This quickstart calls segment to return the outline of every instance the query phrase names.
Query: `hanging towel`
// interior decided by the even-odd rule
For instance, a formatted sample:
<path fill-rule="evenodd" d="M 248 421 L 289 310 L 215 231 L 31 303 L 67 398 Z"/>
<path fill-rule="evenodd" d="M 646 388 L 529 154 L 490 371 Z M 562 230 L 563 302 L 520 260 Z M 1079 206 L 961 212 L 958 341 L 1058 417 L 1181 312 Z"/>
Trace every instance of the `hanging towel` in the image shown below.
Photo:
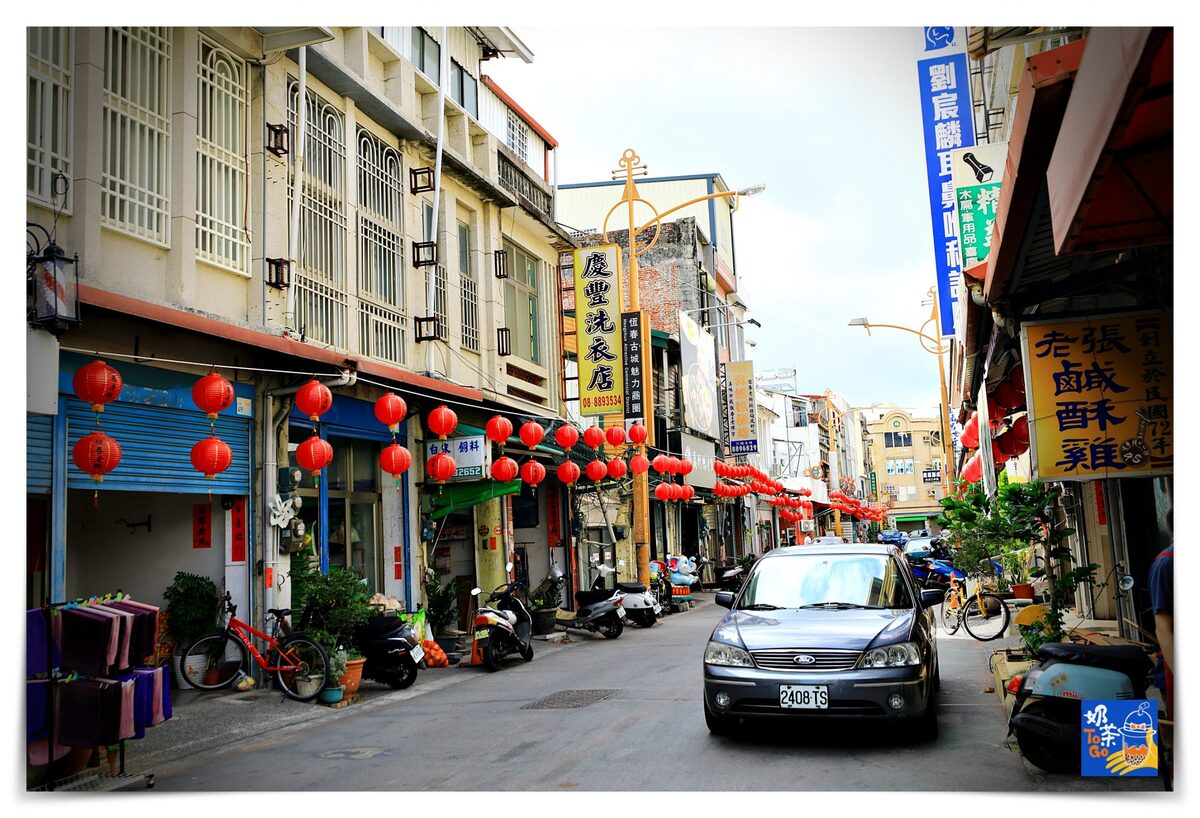
<path fill-rule="evenodd" d="M 117 654 L 114 670 L 123 670 L 142 661 L 142 657 L 136 657 L 136 661 L 131 661 L 130 651 L 132 630 L 135 623 L 135 615 L 108 605 L 94 605 L 93 609 L 103 612 L 110 613 L 118 618 L 120 628 Z"/>
<path fill-rule="evenodd" d="M 82 608 L 64 609 L 61 616 L 61 638 L 59 643 L 62 653 L 62 666 L 64 670 L 73 670 L 90 675 L 102 675 L 108 672 L 108 648 L 111 643 L 114 659 L 116 649 L 114 619 L 110 616 L 88 611 Z"/>
<path fill-rule="evenodd" d="M 48 714 L 50 683 L 44 680 L 33 680 L 26 683 L 27 745 L 28 763 L 33 766 L 41 766 L 49 763 L 48 752 Z M 54 744 L 54 760 L 60 759 L 70 751 L 70 747 L 60 743 L 56 740 Z"/>
<path fill-rule="evenodd" d="M 31 676 L 47 672 L 47 643 L 49 642 L 51 653 L 51 661 L 54 666 L 59 666 L 61 662 L 61 655 L 56 642 L 52 639 L 46 617 L 46 611 L 39 608 L 27 611 L 26 621 L 27 668 L 26 675 Z"/>
<path fill-rule="evenodd" d="M 62 744 L 72 747 L 96 747 L 105 743 L 101 738 L 103 722 L 109 710 L 104 684 L 89 680 L 79 680 L 58 685 L 58 739 Z"/>
<path fill-rule="evenodd" d="M 118 739 L 124 739 L 134 738 L 136 733 L 135 720 L 135 692 L 136 682 L 133 678 L 121 681 L 121 695 Z"/>

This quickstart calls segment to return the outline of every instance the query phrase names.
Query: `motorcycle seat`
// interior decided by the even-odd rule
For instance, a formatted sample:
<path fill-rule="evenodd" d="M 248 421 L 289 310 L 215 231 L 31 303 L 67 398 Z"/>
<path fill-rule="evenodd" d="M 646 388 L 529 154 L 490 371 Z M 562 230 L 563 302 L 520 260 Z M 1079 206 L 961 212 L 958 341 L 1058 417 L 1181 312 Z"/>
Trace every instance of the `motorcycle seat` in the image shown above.
<path fill-rule="evenodd" d="M 1153 666 L 1145 651 L 1136 645 L 1105 646 L 1069 643 L 1048 643 L 1039 647 L 1036 653 L 1039 659 L 1048 660 L 1055 660 L 1122 672 L 1133 682 L 1135 691 L 1144 691 L 1146 676 Z"/>
<path fill-rule="evenodd" d="M 590 605 L 607 599 L 612 596 L 613 591 L 605 589 L 592 591 L 592 590 L 575 592 L 575 598 L 578 604 L 582 606 Z"/>
<path fill-rule="evenodd" d="M 637 583 L 624 583 L 618 582 L 617 587 L 621 590 L 627 593 L 643 593 L 647 590 L 647 586 Z"/>
<path fill-rule="evenodd" d="M 385 639 L 390 637 L 397 636 L 409 626 L 405 621 L 394 615 L 379 614 L 368 620 L 358 629 L 358 635 L 365 640 Z"/>

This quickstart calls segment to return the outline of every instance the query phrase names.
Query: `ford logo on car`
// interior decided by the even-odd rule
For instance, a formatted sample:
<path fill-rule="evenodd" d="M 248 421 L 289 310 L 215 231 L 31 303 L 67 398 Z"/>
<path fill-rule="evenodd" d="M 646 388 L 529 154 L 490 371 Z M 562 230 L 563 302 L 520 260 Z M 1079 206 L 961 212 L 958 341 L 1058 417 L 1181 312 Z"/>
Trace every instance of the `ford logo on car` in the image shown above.
<path fill-rule="evenodd" d="M 799 665 L 810 665 L 816 662 L 815 656 L 801 654 L 794 657 L 793 661 Z"/>

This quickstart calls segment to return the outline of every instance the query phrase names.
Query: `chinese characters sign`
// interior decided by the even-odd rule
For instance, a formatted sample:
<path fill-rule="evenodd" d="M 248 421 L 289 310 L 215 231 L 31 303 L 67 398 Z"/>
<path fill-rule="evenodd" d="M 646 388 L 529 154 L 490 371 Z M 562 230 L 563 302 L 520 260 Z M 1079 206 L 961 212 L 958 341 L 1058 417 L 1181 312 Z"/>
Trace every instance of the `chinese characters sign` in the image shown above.
<path fill-rule="evenodd" d="M 576 321 L 580 414 L 584 416 L 615 415 L 624 411 L 624 372 L 621 330 L 621 253 L 616 244 L 574 250 Z"/>
<path fill-rule="evenodd" d="M 1158 727 L 1156 703 L 1143 699 L 1121 700 L 1086 700 L 1081 703 L 1081 774 L 1088 777 L 1103 776 L 1158 776 Z"/>
<path fill-rule="evenodd" d="M 680 327 L 681 373 L 683 396 L 683 413 L 684 425 L 701 434 L 714 439 L 719 438 L 717 386 L 714 337 L 682 311 L 679 315 Z"/>
<path fill-rule="evenodd" d="M 233 501 L 231 512 L 231 541 L 230 562 L 235 563 L 246 562 L 247 547 L 246 502 L 246 497 L 236 497 Z"/>
<path fill-rule="evenodd" d="M 1007 143 L 986 143 L 969 148 L 952 151 L 952 179 L 954 184 L 958 232 L 962 266 L 968 268 L 986 259 L 989 253 L 1007 152 Z"/>
<path fill-rule="evenodd" d="M 193 504 L 193 549 L 209 549 L 212 545 L 212 533 L 211 529 L 212 515 L 212 503 Z"/>
<path fill-rule="evenodd" d="M 942 334 L 954 335 L 954 315 L 961 282 L 962 261 L 955 215 L 955 190 L 952 178 L 952 150 L 975 145 L 966 55 L 964 51 L 965 35 L 962 28 L 940 27 L 925 27 L 918 73 L 929 197 L 930 201 Z"/>
<path fill-rule="evenodd" d="M 729 452 L 734 455 L 758 453 L 755 383 L 752 361 L 737 361 L 724 364 L 727 387 L 727 420 Z"/>
<path fill-rule="evenodd" d="M 444 453 L 455 459 L 456 471 L 451 480 L 466 480 L 481 479 L 490 474 L 490 448 L 484 436 L 469 436 L 467 437 L 452 437 L 445 440 L 432 440 L 427 442 L 425 455 L 426 459 L 430 458 L 439 453 Z"/>
<path fill-rule="evenodd" d="M 1022 325 L 1022 343 L 1034 471 L 1040 479 L 1076 480 L 1169 474 L 1173 472 L 1173 336 L 1170 312 L 1100 316 L 1072 321 L 1048 321 Z"/>
<path fill-rule="evenodd" d="M 624 366 L 623 377 L 625 390 L 623 411 L 625 420 L 645 419 L 645 379 L 649 372 L 643 368 L 644 346 L 648 340 L 643 333 L 642 312 L 621 312 L 621 343 Z"/>

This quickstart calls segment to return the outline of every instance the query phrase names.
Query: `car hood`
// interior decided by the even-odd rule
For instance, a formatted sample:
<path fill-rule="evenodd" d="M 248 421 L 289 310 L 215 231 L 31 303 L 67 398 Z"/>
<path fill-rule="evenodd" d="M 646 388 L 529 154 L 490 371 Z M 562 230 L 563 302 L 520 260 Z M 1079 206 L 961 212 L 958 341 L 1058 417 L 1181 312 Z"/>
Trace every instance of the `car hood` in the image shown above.
<path fill-rule="evenodd" d="M 840 610 L 808 609 L 769 611 L 730 611 L 714 631 L 713 640 L 742 645 L 749 650 L 789 648 L 816 648 L 862 650 L 877 642 L 882 644 L 905 640 L 912 631 L 916 613 L 911 609 L 844 609 Z"/>

